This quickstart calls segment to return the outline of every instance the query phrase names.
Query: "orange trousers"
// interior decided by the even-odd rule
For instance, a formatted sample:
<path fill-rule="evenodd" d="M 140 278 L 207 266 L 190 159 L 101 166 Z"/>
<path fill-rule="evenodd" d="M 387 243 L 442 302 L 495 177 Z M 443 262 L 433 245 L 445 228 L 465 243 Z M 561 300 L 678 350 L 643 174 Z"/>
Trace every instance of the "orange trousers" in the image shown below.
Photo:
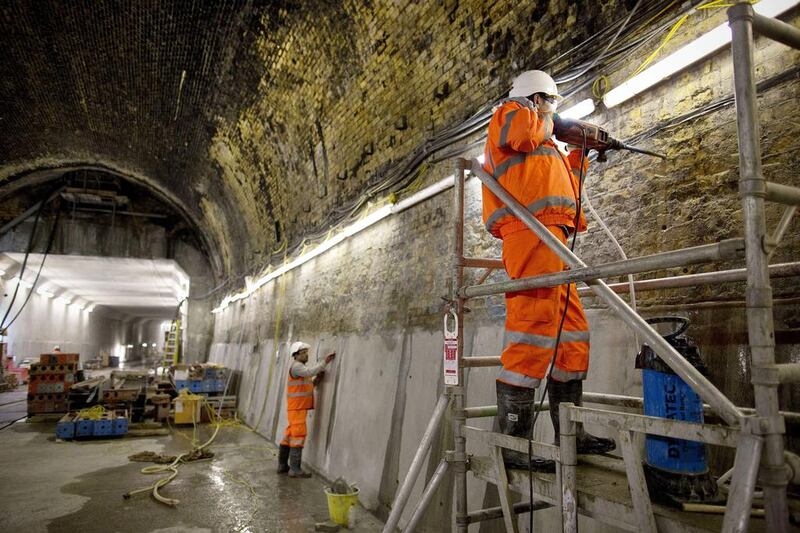
<path fill-rule="evenodd" d="M 307 434 L 307 425 L 306 423 L 308 410 L 288 410 L 288 423 L 283 439 L 280 444 L 294 448 L 300 448 L 304 447 L 305 438 Z"/>
<path fill-rule="evenodd" d="M 506 294 L 506 305 L 505 346 L 501 356 L 502 369 L 497 379 L 508 384 L 521 387 L 534 388 L 538 386 L 545 375 L 554 351 L 559 324 L 564 311 L 567 293 L 566 284 L 558 287 L 535 289 Z M 588 370 L 589 354 L 589 327 L 575 284 L 571 284 L 568 307 L 551 376 L 554 380 L 562 382 L 577 379 L 585 379 Z M 526 228 L 503 235 L 503 263 L 510 278 L 514 279 L 564 271 L 564 263 L 536 235 Z M 560 226 L 546 226 L 564 243 L 568 242 L 564 231 Z"/>

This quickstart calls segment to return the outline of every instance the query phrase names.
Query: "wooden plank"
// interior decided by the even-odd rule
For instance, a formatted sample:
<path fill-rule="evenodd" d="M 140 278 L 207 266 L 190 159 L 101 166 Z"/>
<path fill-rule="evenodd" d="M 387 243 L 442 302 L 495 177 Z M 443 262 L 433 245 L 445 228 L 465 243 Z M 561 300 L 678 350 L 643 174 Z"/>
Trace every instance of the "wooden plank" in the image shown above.
<path fill-rule="evenodd" d="M 633 443 L 631 432 L 622 430 L 618 434 L 618 440 L 624 458 L 631 495 L 633 505 L 640 531 L 644 533 L 657 533 L 651 502 L 639 454 Z"/>
<path fill-rule="evenodd" d="M 616 458 L 597 456 L 592 457 L 592 464 L 585 464 L 580 456 L 577 471 L 578 503 L 579 514 L 628 531 L 639 531 L 622 460 Z M 652 505 L 658 532 L 704 533 L 721 531 L 722 526 L 722 516 L 684 512 L 656 504 Z M 557 505 L 559 490 L 555 474 L 533 473 L 534 499 Z M 477 478 L 496 484 L 494 460 L 488 457 L 474 456 L 470 458 L 470 469 Z M 527 498 L 528 490 L 528 471 L 518 470 L 507 470 L 510 490 L 520 494 Z M 755 533 L 766 532 L 766 525 L 764 520 L 750 520 L 750 530 Z"/>
<path fill-rule="evenodd" d="M 477 441 L 483 442 L 489 446 L 499 446 L 506 449 L 517 451 L 521 453 L 528 454 L 528 440 L 523 438 L 514 437 L 471 426 L 464 425 L 463 430 L 468 440 L 473 439 Z M 555 461 L 560 462 L 560 452 L 558 447 L 551 445 L 533 441 L 532 446 L 532 453 L 534 456 Z"/>
<path fill-rule="evenodd" d="M 511 502 L 507 474 L 502 454 L 502 448 L 498 446 L 492 446 L 497 483 L 496 483 L 501 505 L 506 533 L 518 533 L 516 522 L 516 517 Z"/>
<path fill-rule="evenodd" d="M 729 447 L 737 447 L 740 430 L 724 426 L 716 426 L 664 419 L 629 413 L 622 413 L 583 407 L 571 407 L 570 412 L 570 418 L 577 422 L 596 424 L 617 429 L 625 429 L 636 432 L 682 439 Z"/>

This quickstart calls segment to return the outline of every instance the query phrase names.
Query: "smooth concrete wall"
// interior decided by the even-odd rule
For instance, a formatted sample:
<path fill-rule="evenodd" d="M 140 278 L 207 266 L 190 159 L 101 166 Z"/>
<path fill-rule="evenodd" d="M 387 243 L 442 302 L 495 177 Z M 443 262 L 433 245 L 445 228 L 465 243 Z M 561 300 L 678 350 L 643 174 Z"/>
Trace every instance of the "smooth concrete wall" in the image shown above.
<path fill-rule="evenodd" d="M 281 440 L 286 424 L 285 384 L 290 360 L 286 348 L 289 343 L 300 338 L 311 345 L 311 361 L 335 350 L 338 355 L 316 393 L 316 409 L 308 414 L 309 435 L 303 457 L 307 464 L 331 480 L 341 476 L 360 487 L 360 500 L 367 508 L 380 511 L 389 503 L 385 498 L 396 490 L 408 470 L 441 390 L 441 333 L 410 328 L 382 335 L 314 336 L 297 334 L 280 339 L 277 351 L 271 340 L 256 348 L 250 343 L 216 343 L 212 347 L 210 360 L 231 367 L 240 378 L 239 412 L 245 422 L 274 443 Z M 641 395 L 641 379 L 632 367 L 633 335 L 616 336 L 623 326 L 605 311 L 591 311 L 589 319 L 608 335 L 593 344 L 593 373 L 586 385 L 587 390 Z M 468 405 L 494 404 L 494 367 L 467 370 Z M 439 430 L 433 449 L 432 458 L 428 458 L 401 520 L 401 528 L 410 517 L 413 508 L 449 441 L 449 426 Z M 482 355 L 499 352 L 502 346 L 502 330 L 494 327 L 469 328 L 467 346 L 473 346 L 466 355 Z M 472 509 L 498 505 L 496 489 L 469 476 L 469 502 Z M 441 490 L 426 519 L 428 527 L 420 531 L 443 531 L 450 508 L 448 490 Z M 537 437 L 549 441 L 553 436 L 548 414 L 543 413 L 537 426 Z M 471 425 L 496 430 L 494 418 L 470 421 Z M 468 453 L 489 455 L 485 447 L 469 442 Z M 545 512 L 536 514 L 543 526 L 554 524 Z M 607 435 L 603 428 L 589 428 L 597 434 Z M 471 530 L 482 531 L 476 524 Z"/>
<path fill-rule="evenodd" d="M 64 305 L 55 298 L 48 298 L 34 292 L 19 317 L 8 329 L 8 334 L 5 340 L 9 343 L 8 353 L 14 356 L 17 363 L 26 358 L 37 358 L 39 354 L 51 352 L 54 346 L 59 345 L 64 353 L 80 353 L 81 361 L 92 359 L 104 352 L 116 355 L 123 337 L 123 326 L 121 321 L 105 315 L 100 309 L 90 313 L 74 305 Z M 0 317 L 5 314 L 15 286 L 13 282 L 3 279 L 3 294 L 8 294 L 0 302 Z M 7 322 L 16 314 L 29 289 L 21 288 Z"/>

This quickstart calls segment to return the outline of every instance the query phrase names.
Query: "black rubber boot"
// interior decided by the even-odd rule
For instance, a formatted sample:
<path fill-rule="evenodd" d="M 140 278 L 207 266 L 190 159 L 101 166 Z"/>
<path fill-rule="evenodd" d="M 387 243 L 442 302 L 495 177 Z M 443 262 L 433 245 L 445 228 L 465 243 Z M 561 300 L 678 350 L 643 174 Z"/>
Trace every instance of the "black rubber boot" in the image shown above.
<path fill-rule="evenodd" d="M 561 382 L 551 379 L 548 388 L 548 394 L 550 406 L 550 414 L 555 433 L 555 444 L 559 445 L 559 405 L 563 402 L 573 403 L 577 406 L 582 406 L 582 380 L 572 380 L 565 382 Z M 613 440 L 594 436 L 585 432 L 582 425 L 578 425 L 577 435 L 577 454 L 603 454 L 615 449 L 615 444 Z"/>
<path fill-rule="evenodd" d="M 290 469 L 288 462 L 290 451 L 290 446 L 281 444 L 279 449 L 278 460 L 278 466 L 277 473 L 280 474 L 288 473 Z"/>
<path fill-rule="evenodd" d="M 313 475 L 307 472 L 305 472 L 301 469 L 302 453 L 303 448 L 299 447 L 291 447 L 289 454 L 289 464 L 290 468 L 288 473 L 289 477 L 296 478 L 309 478 Z"/>
<path fill-rule="evenodd" d="M 500 430 L 503 434 L 526 439 L 530 437 L 531 431 L 532 418 L 534 411 L 535 389 L 512 386 L 496 380 L 496 387 L 498 411 L 498 419 Z M 529 466 L 529 454 L 503 449 L 503 457 L 506 468 L 528 470 Z M 555 472 L 555 462 L 532 456 L 530 458 L 532 470 L 539 472 Z"/>

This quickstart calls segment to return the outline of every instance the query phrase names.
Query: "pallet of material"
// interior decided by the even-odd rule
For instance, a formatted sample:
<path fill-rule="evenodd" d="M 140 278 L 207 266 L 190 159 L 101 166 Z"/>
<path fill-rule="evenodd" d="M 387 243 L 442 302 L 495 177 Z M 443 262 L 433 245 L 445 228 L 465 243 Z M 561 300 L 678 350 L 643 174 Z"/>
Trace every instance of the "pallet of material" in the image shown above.
<path fill-rule="evenodd" d="M 61 439 L 67 440 L 75 438 L 90 437 L 116 437 L 123 436 L 128 433 L 128 416 L 127 411 L 123 410 L 117 411 L 109 411 L 105 413 L 99 418 L 94 419 L 82 418 L 78 412 L 71 412 L 67 414 L 58 421 L 56 428 L 56 436 Z"/>
<path fill-rule="evenodd" d="M 104 403 L 121 402 L 127 402 L 134 401 L 139 397 L 141 390 L 140 388 L 119 388 L 117 389 L 105 389 L 102 393 L 102 399 Z"/>
<path fill-rule="evenodd" d="M 27 398 L 27 411 L 29 415 L 51 413 L 63 413 L 67 411 L 67 394 L 63 393 L 29 394 Z"/>
<path fill-rule="evenodd" d="M 75 364 L 79 363 L 80 356 L 76 353 L 49 353 L 47 354 L 40 354 L 40 363 L 46 365 L 54 365 Z"/>

